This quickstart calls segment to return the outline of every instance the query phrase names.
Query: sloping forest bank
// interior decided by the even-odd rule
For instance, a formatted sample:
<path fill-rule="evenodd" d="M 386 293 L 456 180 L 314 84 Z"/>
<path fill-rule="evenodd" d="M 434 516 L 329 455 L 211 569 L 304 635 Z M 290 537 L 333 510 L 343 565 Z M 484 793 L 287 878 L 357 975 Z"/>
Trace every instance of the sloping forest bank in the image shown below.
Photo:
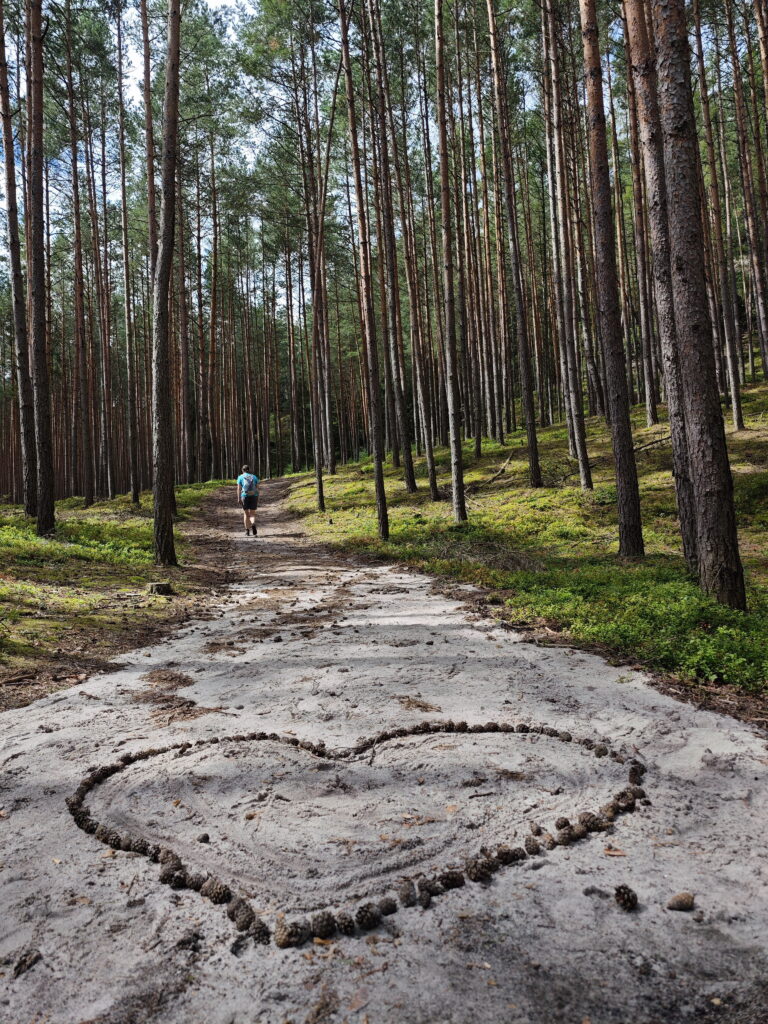
<path fill-rule="evenodd" d="M 112 659 L 124 650 L 155 640 L 163 627 L 185 620 L 193 607 L 198 615 L 216 587 L 234 578 L 221 559 L 220 543 L 210 551 L 208 531 L 207 497 L 221 487 L 221 481 L 180 487 L 176 491 L 182 567 L 158 569 L 152 561 L 152 492 L 143 492 L 139 506 L 133 506 L 127 494 L 83 508 L 81 498 L 57 501 L 57 529 L 55 538 L 36 537 L 34 521 L 24 517 L 21 507 L 4 506 L 0 514 L 0 710 L 21 706 L 54 690 L 77 683 L 95 671 L 108 669 Z M 173 594 L 156 596 L 148 592 L 148 584 L 157 581 L 171 582 Z"/>
<path fill-rule="evenodd" d="M 768 695 L 768 552 L 765 541 L 768 524 L 768 426 L 764 414 L 768 389 L 763 384 L 744 391 L 745 430 L 727 435 L 740 529 L 740 544 L 748 581 L 750 612 L 745 615 L 725 608 L 703 594 L 688 574 L 680 551 L 667 423 L 646 428 L 640 407 L 634 410 L 633 419 L 647 555 L 644 560 L 621 559 L 617 556 L 616 499 L 609 436 L 604 423 L 596 418 L 586 420 L 595 487 L 591 492 L 579 489 L 577 466 L 564 455 L 564 424 L 540 431 L 540 452 L 546 486 L 535 490 L 528 486 L 525 442 L 518 435 L 508 447 L 486 441 L 481 459 L 473 459 L 471 443 L 465 444 L 467 497 L 471 522 L 455 525 L 449 502 L 432 504 L 424 480 L 424 459 L 415 460 L 420 491 L 408 495 L 401 486 L 402 471 L 387 463 L 386 478 L 391 530 L 387 543 L 378 539 L 370 459 L 346 465 L 325 480 L 326 513 L 316 513 L 312 479 L 295 482 L 290 501 L 309 533 L 343 549 L 401 561 L 437 575 L 477 584 L 489 590 L 489 599 L 510 622 L 550 640 L 583 646 L 681 677 L 705 700 L 700 683 Z M 443 484 L 449 477 L 449 454 L 443 449 L 436 454 Z"/>

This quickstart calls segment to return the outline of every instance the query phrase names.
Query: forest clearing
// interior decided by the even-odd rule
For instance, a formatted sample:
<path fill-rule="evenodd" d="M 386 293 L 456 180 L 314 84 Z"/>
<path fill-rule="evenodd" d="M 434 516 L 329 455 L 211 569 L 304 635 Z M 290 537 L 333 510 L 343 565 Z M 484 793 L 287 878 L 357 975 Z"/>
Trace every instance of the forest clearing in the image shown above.
<path fill-rule="evenodd" d="M 0 0 L 0 234 L 0 974 L 1 1024 L 768 1024 L 768 113 L 768 0 L 243 0 Z"/>

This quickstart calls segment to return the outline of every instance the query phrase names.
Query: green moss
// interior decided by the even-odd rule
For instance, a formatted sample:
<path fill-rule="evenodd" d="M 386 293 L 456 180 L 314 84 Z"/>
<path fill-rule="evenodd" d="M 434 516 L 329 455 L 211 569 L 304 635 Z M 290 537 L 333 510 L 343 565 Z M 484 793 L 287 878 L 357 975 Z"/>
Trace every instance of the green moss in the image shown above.
<path fill-rule="evenodd" d="M 378 541 L 370 459 L 341 468 L 337 476 L 325 478 L 326 515 L 315 512 L 313 478 L 297 477 L 289 500 L 312 534 L 341 548 L 401 561 L 435 574 L 501 591 L 506 614 L 516 623 L 557 629 L 574 644 L 593 646 L 679 676 L 731 683 L 748 689 L 768 691 L 768 552 L 765 539 L 768 522 L 768 385 L 745 390 L 746 431 L 728 435 L 740 529 L 741 548 L 748 582 L 750 610 L 746 615 L 726 609 L 705 596 L 689 577 L 681 555 L 668 441 L 643 449 L 638 457 L 647 557 L 638 562 L 619 559 L 610 438 L 602 422 L 588 420 L 588 445 L 594 465 L 594 492 L 581 492 L 574 463 L 564 453 L 568 440 L 562 425 L 540 431 L 541 456 L 548 487 L 534 490 L 528 488 L 526 454 L 522 434 L 512 435 L 507 446 L 484 442 L 481 460 L 474 460 L 472 443 L 464 445 L 470 521 L 456 528 L 448 503 L 431 503 L 426 486 L 409 496 L 402 487 L 402 471 L 386 466 L 386 481 L 390 510 L 390 541 Z M 668 437 L 667 424 L 645 429 L 641 408 L 633 416 L 637 446 Z M 441 484 L 448 484 L 449 456 L 442 450 L 437 453 Z M 481 485 L 512 455 L 505 473 L 491 485 Z M 422 459 L 417 460 L 417 478 L 424 481 L 426 470 Z"/>
<path fill-rule="evenodd" d="M 80 636 L 88 636 L 89 646 L 109 652 L 111 636 L 130 632 L 138 623 L 165 613 L 169 604 L 163 599 L 154 600 L 145 596 L 142 589 L 159 574 L 153 563 L 152 495 L 144 493 L 137 509 L 125 494 L 84 509 L 81 499 L 72 498 L 56 502 L 56 534 L 50 538 L 37 537 L 34 522 L 25 519 L 19 507 L 3 506 L 0 517 L 0 668 L 28 669 L 30 664 L 54 659 L 60 644 L 69 650 L 77 646 Z M 177 489 L 177 505 L 181 522 L 193 515 L 205 496 L 222 484 L 219 480 L 207 484 L 182 486 Z M 177 592 L 183 596 L 189 587 L 182 570 L 163 571 L 163 577 L 172 576 Z M 177 548 L 182 561 L 186 550 L 183 537 L 177 533 Z"/>

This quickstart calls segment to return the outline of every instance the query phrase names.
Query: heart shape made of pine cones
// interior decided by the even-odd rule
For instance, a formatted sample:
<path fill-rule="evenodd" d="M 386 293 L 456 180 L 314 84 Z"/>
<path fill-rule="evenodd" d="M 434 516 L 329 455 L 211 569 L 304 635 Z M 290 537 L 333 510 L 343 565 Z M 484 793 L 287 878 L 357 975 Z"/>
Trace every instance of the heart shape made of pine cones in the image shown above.
<path fill-rule="evenodd" d="M 575 737 L 546 725 L 439 721 L 386 731 L 346 749 L 330 750 L 325 744 L 272 733 L 254 733 L 184 742 L 123 755 L 118 762 L 93 769 L 67 802 L 76 824 L 112 848 L 137 852 L 160 864 L 160 880 L 178 889 L 191 889 L 224 906 L 235 927 L 259 941 L 294 947 L 309 939 L 369 930 L 400 907 L 429 904 L 450 889 L 473 883 L 488 884 L 496 873 L 613 827 L 614 820 L 644 799 L 642 762 L 610 747 L 607 741 Z"/>

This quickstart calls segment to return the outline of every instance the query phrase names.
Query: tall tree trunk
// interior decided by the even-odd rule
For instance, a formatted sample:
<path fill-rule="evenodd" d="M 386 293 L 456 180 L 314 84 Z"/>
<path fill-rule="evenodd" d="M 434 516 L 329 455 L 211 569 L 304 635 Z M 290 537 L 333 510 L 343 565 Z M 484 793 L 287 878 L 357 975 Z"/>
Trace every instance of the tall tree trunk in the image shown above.
<path fill-rule="evenodd" d="M 733 312 L 733 301 L 723 238 L 722 213 L 719 184 L 718 163 L 716 157 L 703 45 L 700 0 L 694 0 L 693 6 L 699 88 L 705 132 L 710 180 L 708 194 L 713 232 L 714 260 L 718 277 L 723 316 L 722 321 L 724 331 L 730 395 L 734 427 L 737 431 L 744 429 L 739 380 L 738 349 Z"/>
<path fill-rule="evenodd" d="M 152 85 L 147 0 L 140 0 L 140 13 L 142 40 L 143 70 L 143 92 L 145 135 L 145 161 L 147 181 L 147 200 L 150 267 L 150 279 L 154 285 L 158 240 L 157 231 L 155 165 L 155 148 L 152 103 Z"/>
<path fill-rule="evenodd" d="M 393 399 L 396 429 L 403 460 L 405 485 L 408 493 L 415 493 L 417 489 L 411 447 L 411 440 L 405 408 L 404 385 L 401 374 L 400 360 L 401 332 L 399 304 L 399 287 L 396 240 L 395 235 L 387 115 L 389 89 L 381 31 L 380 10 L 378 0 L 367 0 L 369 17 L 374 45 L 374 64 L 376 72 L 376 112 L 378 119 L 381 173 L 382 211 L 386 280 L 387 314 L 390 358 L 392 367 Z"/>
<path fill-rule="evenodd" d="M 684 0 L 653 0 L 653 17 L 657 48 L 659 109 L 663 135 L 672 278 L 685 420 L 696 513 L 699 578 L 702 588 L 720 602 L 736 609 L 747 608 L 743 572 L 739 553 L 732 483 L 717 385 L 704 270 L 704 247 L 698 172 L 698 146 L 690 73 L 690 54 Z"/>
<path fill-rule="evenodd" d="M 43 101 L 43 36 L 41 0 L 29 0 L 27 12 L 27 32 L 30 56 L 30 121 L 29 132 L 28 217 L 30 222 L 29 281 L 31 297 L 31 359 L 37 469 L 37 534 L 43 537 L 55 530 L 55 482 L 53 460 L 49 374 L 46 317 L 46 278 L 45 255 Z"/>
<path fill-rule="evenodd" d="M 153 293 L 152 358 L 153 367 L 152 404 L 154 491 L 154 540 L 155 560 L 162 565 L 176 565 L 173 527 L 174 483 L 172 409 L 169 399 L 170 389 L 169 356 L 170 347 L 169 328 L 169 304 L 170 282 L 173 259 L 176 202 L 175 197 L 178 129 L 180 23 L 180 0 L 168 0 L 167 58 L 164 100 L 161 207 L 158 252 Z"/>
<path fill-rule="evenodd" d="M 127 387 L 129 482 L 132 503 L 138 506 L 140 495 L 138 461 L 138 448 L 136 414 L 135 360 L 131 299 L 130 251 L 128 229 L 128 209 L 126 195 L 126 168 L 125 115 L 123 83 L 122 21 L 119 8 L 116 15 L 117 29 L 119 144 L 121 200 L 121 231 L 123 258 L 124 320 L 126 349 Z"/>
<path fill-rule="evenodd" d="M 510 270 L 515 304 L 515 315 L 523 411 L 526 427 L 528 446 L 529 479 L 531 487 L 539 487 L 543 484 L 539 459 L 533 388 L 533 380 L 528 339 L 526 303 L 524 299 L 515 196 L 514 170 L 509 132 L 510 131 L 506 89 L 506 84 L 502 77 L 501 58 L 497 34 L 494 0 L 487 0 L 487 9 L 490 37 L 491 62 L 498 133 L 500 142 L 500 153 L 509 239 Z"/>
<path fill-rule="evenodd" d="M 24 513 L 30 517 L 37 514 L 37 480 L 34 405 L 32 383 L 29 370 L 29 349 L 26 318 L 26 301 L 22 269 L 16 183 L 14 139 L 5 40 L 4 0 L 0 0 L 0 114 L 3 124 L 3 146 L 5 169 L 5 186 L 13 316 L 14 356 L 15 360 L 22 468 Z"/>
<path fill-rule="evenodd" d="M 436 98 L 438 123 L 443 276 L 443 293 L 445 344 L 445 382 L 448 408 L 448 425 L 451 456 L 452 500 L 454 519 L 459 523 L 467 520 L 463 473 L 463 456 L 461 438 L 461 419 L 456 338 L 452 215 L 450 189 L 449 149 L 448 145 L 444 17 L 443 10 L 444 0 L 435 0 L 434 13 L 436 81 Z"/>
<path fill-rule="evenodd" d="M 674 477 L 684 556 L 690 571 L 695 575 L 698 570 L 695 505 L 689 463 L 687 435 L 684 413 L 680 363 L 678 352 L 670 258 L 670 246 L 663 145 L 656 84 L 656 64 L 646 18 L 646 6 L 643 0 L 625 0 L 627 31 L 630 48 L 630 63 L 638 112 L 638 123 L 641 139 L 650 235 L 653 254 L 653 280 L 672 443 Z"/>
<path fill-rule="evenodd" d="M 545 0 L 544 7 L 552 93 L 550 106 L 552 119 L 554 184 L 557 197 L 557 237 L 552 244 L 558 247 L 561 264 L 561 338 L 564 400 L 570 407 L 574 449 L 577 458 L 582 488 L 591 490 L 593 486 L 586 441 L 581 380 L 578 365 L 573 327 L 573 279 L 571 251 L 570 213 L 565 155 L 565 144 L 562 124 L 563 108 L 558 42 L 559 36 L 553 0 Z"/>
<path fill-rule="evenodd" d="M 344 0 L 339 0 L 339 13 L 352 159 L 358 220 L 358 241 L 360 253 L 360 281 L 364 332 L 368 360 L 372 442 L 374 462 L 374 473 L 379 535 L 382 540 L 388 539 L 389 532 L 388 514 L 383 472 L 383 424 L 371 263 L 371 257 L 366 198 L 363 182 L 356 116 L 355 94 L 348 35 L 349 21 Z"/>
<path fill-rule="evenodd" d="M 579 0 L 583 42 L 589 136 L 590 168 L 594 230 L 598 317 L 606 370 L 606 395 L 609 409 L 617 485 L 620 554 L 627 556 L 642 556 L 644 551 L 638 479 L 633 447 L 618 288 L 615 243 L 600 50 L 595 0 Z"/>

